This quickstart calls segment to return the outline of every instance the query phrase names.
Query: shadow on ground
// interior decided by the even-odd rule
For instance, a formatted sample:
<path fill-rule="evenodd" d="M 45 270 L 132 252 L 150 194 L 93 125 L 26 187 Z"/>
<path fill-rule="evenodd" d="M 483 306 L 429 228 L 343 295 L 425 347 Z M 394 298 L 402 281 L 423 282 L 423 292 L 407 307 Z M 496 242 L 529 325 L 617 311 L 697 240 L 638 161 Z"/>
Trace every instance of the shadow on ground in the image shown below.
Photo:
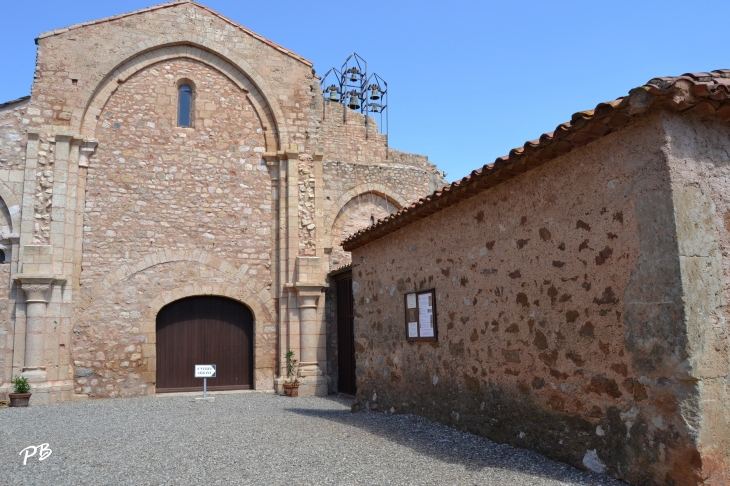
<path fill-rule="evenodd" d="M 369 433 L 409 448 L 419 454 L 430 457 L 438 461 L 460 465 L 470 471 L 479 471 L 487 468 L 509 470 L 556 481 L 575 482 L 584 485 L 623 485 L 627 484 L 609 477 L 586 471 L 580 471 L 569 465 L 548 459 L 537 453 L 503 444 L 498 444 L 486 438 L 454 429 L 442 424 L 432 422 L 424 418 L 409 414 L 395 415 L 379 412 L 364 412 L 352 413 L 348 410 L 316 410 L 297 408 L 286 408 L 287 411 L 312 418 L 323 419 L 359 428 Z M 329 399 L 345 404 L 353 403 L 350 400 L 334 397 Z"/>

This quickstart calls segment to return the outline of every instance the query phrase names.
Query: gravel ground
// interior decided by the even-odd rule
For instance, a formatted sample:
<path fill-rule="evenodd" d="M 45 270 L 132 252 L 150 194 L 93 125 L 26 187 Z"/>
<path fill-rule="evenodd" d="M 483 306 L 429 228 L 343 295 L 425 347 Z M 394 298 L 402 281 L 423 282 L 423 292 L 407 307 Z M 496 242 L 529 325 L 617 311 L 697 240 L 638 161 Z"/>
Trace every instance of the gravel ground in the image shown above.
<path fill-rule="evenodd" d="M 263 393 L 218 394 L 212 403 L 195 402 L 189 397 L 149 397 L 130 399 L 109 399 L 0 410 L 0 484 L 58 485 L 69 484 L 119 485 L 166 484 L 340 484 L 355 485 L 418 484 L 559 485 L 623 485 L 608 477 L 580 471 L 531 452 L 503 445 L 414 416 L 377 413 L 350 413 L 351 401 L 337 398 L 289 398 Z M 24 467 L 20 451 L 28 446 L 48 443 L 53 453 L 43 461 L 31 456 Z"/>

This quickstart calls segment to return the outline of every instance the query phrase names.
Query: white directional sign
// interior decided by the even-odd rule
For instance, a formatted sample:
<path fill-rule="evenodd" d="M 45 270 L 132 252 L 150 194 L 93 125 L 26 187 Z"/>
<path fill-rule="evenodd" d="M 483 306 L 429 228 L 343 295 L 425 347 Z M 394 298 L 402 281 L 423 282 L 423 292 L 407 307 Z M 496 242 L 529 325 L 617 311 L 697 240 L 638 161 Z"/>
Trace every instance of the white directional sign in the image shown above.
<path fill-rule="evenodd" d="M 216 378 L 216 365 L 195 365 L 195 378 Z"/>

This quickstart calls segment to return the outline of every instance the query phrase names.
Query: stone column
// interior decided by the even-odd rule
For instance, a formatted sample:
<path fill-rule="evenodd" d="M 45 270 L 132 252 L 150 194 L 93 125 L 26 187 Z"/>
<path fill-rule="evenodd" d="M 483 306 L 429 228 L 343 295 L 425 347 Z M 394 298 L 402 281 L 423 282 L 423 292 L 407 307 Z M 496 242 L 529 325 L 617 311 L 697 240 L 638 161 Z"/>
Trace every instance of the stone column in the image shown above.
<path fill-rule="evenodd" d="M 27 377 L 32 382 L 46 382 L 45 344 L 46 330 L 46 315 L 47 305 L 50 299 L 51 289 L 54 279 L 53 275 L 26 275 L 18 274 L 14 278 L 20 285 L 26 296 L 26 329 L 24 363 L 22 375 Z"/>

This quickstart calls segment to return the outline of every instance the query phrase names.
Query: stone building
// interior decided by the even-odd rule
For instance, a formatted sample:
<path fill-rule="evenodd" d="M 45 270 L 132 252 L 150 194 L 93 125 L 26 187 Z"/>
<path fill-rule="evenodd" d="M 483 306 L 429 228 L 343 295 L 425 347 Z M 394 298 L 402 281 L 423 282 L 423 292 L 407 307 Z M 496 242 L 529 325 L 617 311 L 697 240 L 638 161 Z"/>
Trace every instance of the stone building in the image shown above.
<path fill-rule="evenodd" d="M 350 261 L 337 245 L 345 235 L 444 185 L 443 174 L 424 157 L 388 149 L 386 136 L 365 127 L 366 118 L 338 103 L 325 101 L 311 62 L 199 4 L 184 0 L 40 34 L 32 95 L 0 106 L 0 248 L 5 264 L 0 266 L 0 394 L 8 391 L 10 377 L 22 374 L 32 380 L 33 404 L 82 397 L 119 397 L 198 388 L 202 382 L 192 380 L 192 364 L 218 360 L 219 377 L 208 384 L 214 389 L 250 388 L 269 391 L 282 381 L 282 354 L 292 349 L 300 362 L 301 394 L 326 394 L 334 388 L 326 347 L 325 296 L 329 271 Z"/>
<path fill-rule="evenodd" d="M 730 70 L 654 79 L 619 99 L 573 115 L 572 120 L 518 149 L 345 240 L 344 249 L 352 252 L 358 399 L 360 406 L 402 413 L 413 413 L 629 481 L 633 484 L 728 484 L 730 480 L 730 428 L 728 302 L 730 289 Z"/>

